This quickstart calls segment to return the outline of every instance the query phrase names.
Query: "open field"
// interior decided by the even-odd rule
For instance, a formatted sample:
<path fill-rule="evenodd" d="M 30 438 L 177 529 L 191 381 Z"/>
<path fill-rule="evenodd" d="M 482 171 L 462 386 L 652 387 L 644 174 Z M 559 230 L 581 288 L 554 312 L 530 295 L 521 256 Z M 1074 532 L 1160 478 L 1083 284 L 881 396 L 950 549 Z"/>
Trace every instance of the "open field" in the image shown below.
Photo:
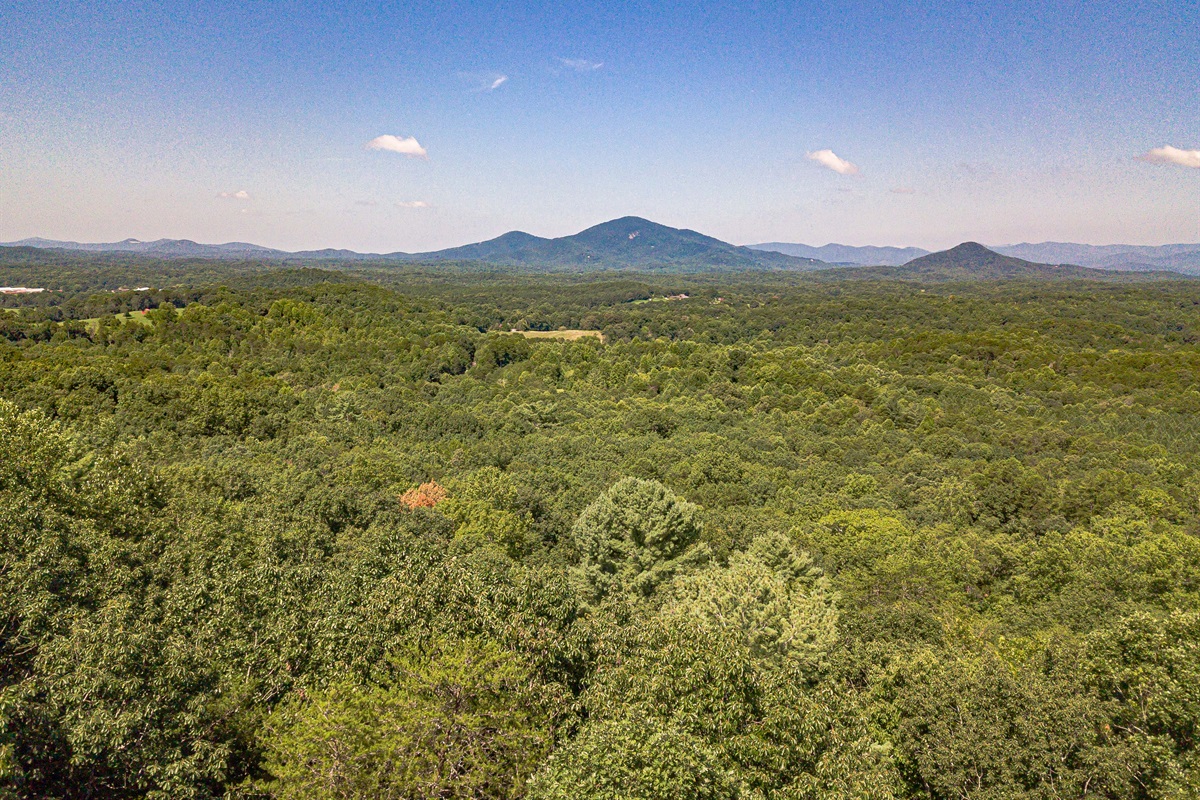
<path fill-rule="evenodd" d="M 605 338 L 600 330 L 576 330 L 538 331 L 514 331 L 529 339 L 557 339 L 569 341 L 575 341 L 582 338 L 589 337 L 599 338 L 603 344 Z"/>
<path fill-rule="evenodd" d="M 680 295 L 660 296 L 638 299 L 631 301 L 631 304 L 636 305 L 660 302 L 670 302 L 690 299 L 685 293 Z"/>
<path fill-rule="evenodd" d="M 146 311 L 142 310 L 132 311 L 123 314 L 115 315 L 120 319 L 138 322 L 142 324 L 148 325 L 152 324 L 146 319 Z"/>
<path fill-rule="evenodd" d="M 117 318 L 123 321 L 132 321 L 148 326 L 152 324 L 146 317 L 146 311 L 142 310 L 137 310 L 114 315 Z M 87 327 L 88 330 L 95 333 L 99 328 L 101 317 L 92 317 L 81 320 Z"/>

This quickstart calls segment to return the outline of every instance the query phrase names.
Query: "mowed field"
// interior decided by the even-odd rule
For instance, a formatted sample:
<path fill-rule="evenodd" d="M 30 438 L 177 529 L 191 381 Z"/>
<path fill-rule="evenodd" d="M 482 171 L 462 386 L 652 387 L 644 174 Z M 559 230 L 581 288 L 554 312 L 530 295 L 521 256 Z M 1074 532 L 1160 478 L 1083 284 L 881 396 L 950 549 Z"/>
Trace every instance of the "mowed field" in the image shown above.
<path fill-rule="evenodd" d="M 526 338 L 531 339 L 558 339 L 570 341 L 574 341 L 586 337 L 592 337 L 599 338 L 603 343 L 604 337 L 600 330 L 575 330 L 539 331 L 521 331 L 517 332 Z"/>
<path fill-rule="evenodd" d="M 150 321 L 146 319 L 146 312 L 143 310 L 136 310 L 114 315 L 117 318 L 123 321 L 131 321 L 146 325 L 151 325 Z M 97 317 L 82 320 L 93 333 L 99 330 L 101 318 Z"/>

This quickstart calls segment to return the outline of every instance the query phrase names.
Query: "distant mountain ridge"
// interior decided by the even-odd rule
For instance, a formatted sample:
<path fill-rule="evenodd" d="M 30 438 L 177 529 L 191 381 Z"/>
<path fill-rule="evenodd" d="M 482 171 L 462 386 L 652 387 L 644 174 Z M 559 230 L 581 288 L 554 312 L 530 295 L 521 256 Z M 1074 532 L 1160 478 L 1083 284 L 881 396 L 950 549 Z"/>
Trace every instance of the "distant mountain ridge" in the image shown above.
<path fill-rule="evenodd" d="M 957 278 L 990 279 L 1088 277 L 1097 277 L 1101 271 L 1072 265 L 1054 265 L 1039 263 L 1005 255 L 974 242 L 965 242 L 953 248 L 919 257 L 908 262 L 900 267 L 907 275 L 929 279 L 953 279 Z"/>
<path fill-rule="evenodd" d="M 142 254 L 167 258 L 361 260 L 418 262 L 468 261 L 534 268 L 628 269 L 696 268 L 701 269 L 821 269 L 846 266 L 901 266 L 931 253 L 916 247 L 865 246 L 859 247 L 833 243 L 817 247 L 802 244 L 775 242 L 740 247 L 690 230 L 673 228 L 637 217 L 625 217 L 605 222 L 569 236 L 548 239 L 516 230 L 487 241 L 436 251 L 417 253 L 364 253 L 343 249 L 285 251 L 244 242 L 205 244 L 184 239 L 126 240 L 109 243 L 85 243 L 34 238 L 0 245 L 74 251 Z M 1200 276 L 1200 244 L 1171 244 L 1159 246 L 1103 245 L 1045 242 L 1006 245 L 989 248 L 991 252 L 1039 264 L 1066 264 L 1111 271 L 1144 271 L 1165 270 Z"/>
<path fill-rule="evenodd" d="M 629 216 L 605 222 L 569 236 L 548 239 L 517 231 L 483 242 L 445 250 L 394 257 L 423 261 L 476 261 L 523 266 L 603 268 L 607 269 L 684 267 L 702 265 L 708 267 L 743 269 L 817 269 L 829 266 L 817 259 L 801 258 L 733 245 L 691 230 L 671 228 L 642 218 Z"/>
<path fill-rule="evenodd" d="M 1035 263 L 1054 264 L 1068 264 L 1105 270 L 1126 271 L 1170 270 L 1190 274 L 1200 274 L 1200 244 L 1170 244 L 1158 246 L 1123 245 L 1093 245 L 1053 242 L 993 246 L 988 249 L 997 253 Z M 838 265 L 883 266 L 899 266 L 931 253 L 926 250 L 914 247 L 884 247 L 829 244 L 819 247 L 795 243 L 772 242 L 748 246 L 753 249 L 770 250 L 796 256 L 815 258 Z"/>
<path fill-rule="evenodd" d="M 570 236 L 547 239 L 516 230 L 486 241 L 443 250 L 420 253 L 365 254 L 344 250 L 328 250 L 289 252 L 238 242 L 210 245 L 184 240 L 157 240 L 150 243 L 132 239 L 107 244 L 86 244 L 39 239 L 28 239 L 3 245 L 99 252 L 127 252 L 168 257 L 375 260 L 411 262 L 470 261 L 536 268 L 643 269 L 680 268 L 715 269 L 821 269 L 830 266 L 822 261 L 736 246 L 688 229 L 677 229 L 633 216 L 607 221 Z"/>
<path fill-rule="evenodd" d="M 918 257 L 929 254 L 930 250 L 914 247 L 869 246 L 850 246 L 833 243 L 818 247 L 795 243 L 771 242 L 767 243 L 748 245 L 751 249 L 778 252 L 798 257 L 814 258 L 833 264 L 844 264 L 870 266 L 898 266 Z"/>
<path fill-rule="evenodd" d="M 222 258 L 261 255 L 282 255 L 283 251 L 243 242 L 233 242 L 215 245 L 198 243 L 190 240 L 172 239 L 161 239 L 150 241 L 143 241 L 131 238 L 111 243 L 84 243 L 43 239 L 35 237 L 14 242 L 4 243 L 0 246 L 24 246 L 45 249 L 58 249 L 94 252 L 125 252 L 169 256 Z"/>
<path fill-rule="evenodd" d="M 896 279 L 930 282 L 993 280 L 1062 280 L 1066 279 L 1117 280 L 1126 277 L 1121 273 L 1067 264 L 1042 264 L 1004 255 L 975 242 L 965 242 L 953 248 L 925 255 L 898 266 L 880 266 L 844 268 L 822 273 L 831 278 Z M 1147 273 L 1145 277 L 1157 277 L 1164 273 Z"/>
<path fill-rule="evenodd" d="M 1089 245 L 1053 242 L 1044 242 L 1036 244 L 1024 243 L 993 248 L 998 252 L 1023 259 L 1052 263 L 1067 263 L 1099 269 L 1122 271 L 1168 270 L 1200 275 L 1200 244 L 1170 244 L 1158 246 L 1120 245 Z"/>

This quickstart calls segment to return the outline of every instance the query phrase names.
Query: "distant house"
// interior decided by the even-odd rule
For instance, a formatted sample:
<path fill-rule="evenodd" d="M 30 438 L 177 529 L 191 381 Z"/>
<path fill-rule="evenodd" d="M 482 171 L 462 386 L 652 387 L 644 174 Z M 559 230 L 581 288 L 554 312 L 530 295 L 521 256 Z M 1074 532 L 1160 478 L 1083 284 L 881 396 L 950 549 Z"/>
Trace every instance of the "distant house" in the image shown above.
<path fill-rule="evenodd" d="M 45 288 L 15 287 L 0 287 L 0 294 L 28 294 L 44 292 Z"/>

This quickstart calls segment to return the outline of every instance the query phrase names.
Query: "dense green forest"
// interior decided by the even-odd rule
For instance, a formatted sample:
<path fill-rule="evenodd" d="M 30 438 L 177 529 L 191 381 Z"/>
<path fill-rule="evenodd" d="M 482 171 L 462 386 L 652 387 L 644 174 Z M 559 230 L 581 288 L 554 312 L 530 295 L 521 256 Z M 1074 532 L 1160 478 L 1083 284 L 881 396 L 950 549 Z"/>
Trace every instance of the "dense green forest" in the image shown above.
<path fill-rule="evenodd" d="M 0 315 L 0 798 L 742 798 L 1196 798 L 1200 788 L 1200 282 L 847 281 L 793 274 L 531 276 L 462 266 L 338 272 L 239 265 L 127 265 L 11 262 L 4 281 L 64 289 L 4 300 Z M 602 331 L 577 340 L 529 339 L 510 330 Z M 113 291 L 155 280 L 153 291 Z"/>

